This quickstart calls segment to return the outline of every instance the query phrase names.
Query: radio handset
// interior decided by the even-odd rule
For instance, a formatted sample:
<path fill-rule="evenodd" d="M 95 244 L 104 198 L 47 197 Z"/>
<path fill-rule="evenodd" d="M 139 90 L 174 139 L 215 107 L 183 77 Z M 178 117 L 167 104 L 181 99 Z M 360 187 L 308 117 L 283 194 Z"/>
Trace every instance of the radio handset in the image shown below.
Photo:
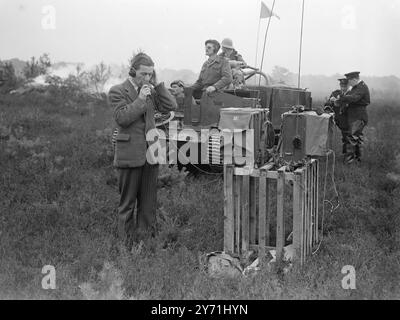
<path fill-rule="evenodd" d="M 141 89 L 145 86 L 149 87 L 151 91 L 151 94 L 147 96 L 146 95 L 146 100 L 151 97 L 156 93 L 154 86 L 151 84 L 144 84 L 143 86 L 139 87 L 138 86 L 138 91 L 140 94 Z"/>

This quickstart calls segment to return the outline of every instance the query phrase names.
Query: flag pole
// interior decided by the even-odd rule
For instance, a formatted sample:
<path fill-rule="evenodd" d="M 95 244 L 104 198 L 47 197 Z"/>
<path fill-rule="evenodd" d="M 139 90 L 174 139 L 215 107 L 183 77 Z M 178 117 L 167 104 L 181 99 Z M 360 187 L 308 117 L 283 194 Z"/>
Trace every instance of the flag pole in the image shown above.
<path fill-rule="evenodd" d="M 264 71 L 263 70 L 263 66 L 265 51 L 267 37 L 270 25 L 271 19 L 273 16 L 273 12 L 275 4 L 275 0 L 273 2 L 273 3 L 270 16 L 269 18 L 267 27 L 265 35 L 263 48 L 262 59 L 260 68 L 260 72 Z M 261 77 L 259 77 L 259 87 L 261 83 Z"/>
<path fill-rule="evenodd" d="M 256 67 L 257 66 L 258 54 L 259 37 L 260 27 L 261 18 L 259 18 L 257 33 L 256 51 L 255 56 L 255 62 L 254 66 Z"/>

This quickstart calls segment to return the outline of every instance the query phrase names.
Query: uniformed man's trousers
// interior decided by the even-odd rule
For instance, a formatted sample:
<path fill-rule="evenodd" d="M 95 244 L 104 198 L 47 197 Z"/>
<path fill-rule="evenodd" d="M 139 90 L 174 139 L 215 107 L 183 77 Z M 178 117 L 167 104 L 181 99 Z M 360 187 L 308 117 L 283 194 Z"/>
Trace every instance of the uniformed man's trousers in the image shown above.
<path fill-rule="evenodd" d="M 348 159 L 350 159 L 361 160 L 363 139 L 363 130 L 367 123 L 363 120 L 359 120 L 359 119 L 349 123 L 349 133 L 347 137 L 347 144 L 346 144 Z"/>
<path fill-rule="evenodd" d="M 157 181 L 159 165 L 151 165 L 146 162 L 144 166 L 132 168 L 118 168 L 119 181 L 120 202 L 118 208 L 118 217 L 119 215 L 118 227 L 120 236 L 126 245 L 130 246 L 133 242 L 137 242 L 147 235 L 154 233 L 157 198 Z M 135 205 L 137 208 L 135 216 Z"/>

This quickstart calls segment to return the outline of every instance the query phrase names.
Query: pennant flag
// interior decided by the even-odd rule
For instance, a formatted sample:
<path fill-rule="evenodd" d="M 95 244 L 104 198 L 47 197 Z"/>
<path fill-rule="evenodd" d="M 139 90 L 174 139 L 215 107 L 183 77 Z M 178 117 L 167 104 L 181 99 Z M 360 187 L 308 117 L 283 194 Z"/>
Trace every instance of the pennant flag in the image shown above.
<path fill-rule="evenodd" d="M 281 18 L 274 13 L 272 13 L 270 9 L 266 6 L 264 2 L 261 2 L 261 6 L 260 19 L 267 18 L 274 16 L 279 19 Z"/>

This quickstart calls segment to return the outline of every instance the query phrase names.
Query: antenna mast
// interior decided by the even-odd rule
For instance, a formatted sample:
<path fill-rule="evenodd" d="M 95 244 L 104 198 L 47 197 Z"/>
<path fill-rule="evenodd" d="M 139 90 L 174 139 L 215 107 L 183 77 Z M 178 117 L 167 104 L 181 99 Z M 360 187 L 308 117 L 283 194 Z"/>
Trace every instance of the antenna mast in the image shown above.
<path fill-rule="evenodd" d="M 300 42 L 299 59 L 298 79 L 298 88 L 300 88 L 301 80 L 301 70 L 302 52 L 302 46 L 303 34 L 304 16 L 304 10 L 305 0 L 302 0 L 302 10 L 301 27 Z"/>
<path fill-rule="evenodd" d="M 261 64 L 260 68 L 260 72 L 264 71 L 263 70 L 263 66 L 265 51 L 267 37 L 270 25 L 271 20 L 273 16 L 273 13 L 275 4 L 275 0 L 273 2 L 273 3 L 271 11 L 271 16 L 269 18 L 267 27 L 265 35 L 263 48 Z M 259 77 L 259 85 L 258 83 L 259 87 L 261 82 L 261 77 Z"/>

